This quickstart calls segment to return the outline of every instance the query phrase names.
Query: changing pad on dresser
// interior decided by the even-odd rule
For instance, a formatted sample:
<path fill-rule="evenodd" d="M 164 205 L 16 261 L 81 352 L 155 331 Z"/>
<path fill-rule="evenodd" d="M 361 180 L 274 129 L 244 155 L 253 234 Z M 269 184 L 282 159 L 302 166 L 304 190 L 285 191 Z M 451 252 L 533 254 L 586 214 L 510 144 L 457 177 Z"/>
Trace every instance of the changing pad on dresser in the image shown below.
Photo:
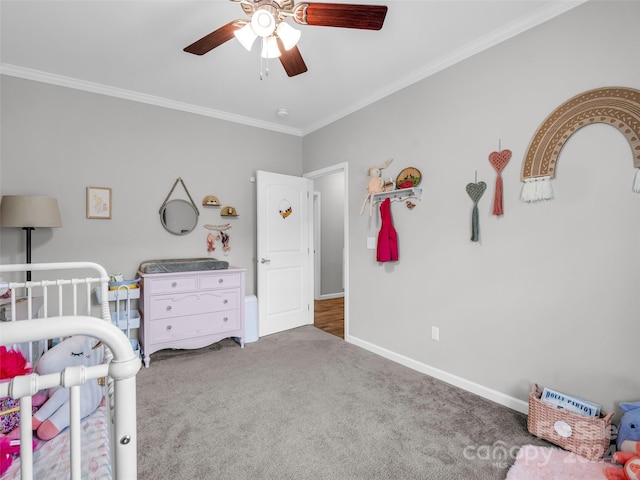
<path fill-rule="evenodd" d="M 188 258 L 186 259 L 174 259 L 152 260 L 142 262 L 139 267 L 139 271 L 146 274 L 161 273 L 166 273 L 194 271 L 217 270 L 221 270 L 228 269 L 229 265 L 228 261 L 219 260 L 212 258 Z"/>

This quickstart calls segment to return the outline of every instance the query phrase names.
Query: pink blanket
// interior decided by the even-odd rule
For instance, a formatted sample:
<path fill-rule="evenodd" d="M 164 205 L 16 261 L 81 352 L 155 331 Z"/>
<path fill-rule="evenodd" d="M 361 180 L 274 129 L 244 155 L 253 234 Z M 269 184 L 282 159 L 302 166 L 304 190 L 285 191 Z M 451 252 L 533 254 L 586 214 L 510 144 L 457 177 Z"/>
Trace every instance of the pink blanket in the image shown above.
<path fill-rule="evenodd" d="M 526 445 L 519 450 L 515 463 L 508 472 L 506 480 L 606 480 L 604 470 L 610 463 L 604 461 L 594 462 L 575 454 L 558 448 L 545 447 Z"/>

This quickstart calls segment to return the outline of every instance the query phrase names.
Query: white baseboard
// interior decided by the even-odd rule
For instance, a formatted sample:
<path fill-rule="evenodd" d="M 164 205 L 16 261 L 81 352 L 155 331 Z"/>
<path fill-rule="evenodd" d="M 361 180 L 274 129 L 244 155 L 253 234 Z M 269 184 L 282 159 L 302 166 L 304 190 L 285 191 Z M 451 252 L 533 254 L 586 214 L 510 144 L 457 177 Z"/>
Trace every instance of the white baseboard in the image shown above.
<path fill-rule="evenodd" d="M 529 403 L 513 397 L 439 369 L 414 360 L 404 356 L 349 335 L 345 337 L 345 341 L 360 347 L 400 364 L 424 374 L 428 375 L 502 405 L 527 415 Z"/>
<path fill-rule="evenodd" d="M 338 298 L 345 297 L 344 292 L 339 292 L 337 293 L 327 294 L 323 294 L 318 298 L 315 300 L 324 300 Z"/>

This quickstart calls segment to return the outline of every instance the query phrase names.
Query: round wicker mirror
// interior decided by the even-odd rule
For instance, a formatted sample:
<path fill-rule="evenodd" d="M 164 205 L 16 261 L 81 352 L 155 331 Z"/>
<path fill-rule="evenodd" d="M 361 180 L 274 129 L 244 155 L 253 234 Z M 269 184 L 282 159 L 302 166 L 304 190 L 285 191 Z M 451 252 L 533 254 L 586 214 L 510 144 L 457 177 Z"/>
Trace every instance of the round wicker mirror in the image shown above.
<path fill-rule="evenodd" d="M 167 202 L 160 212 L 161 223 L 166 230 L 171 233 L 177 235 L 184 235 L 190 233 L 196 226 L 198 218 L 198 213 L 193 204 L 185 200 L 176 199 Z"/>

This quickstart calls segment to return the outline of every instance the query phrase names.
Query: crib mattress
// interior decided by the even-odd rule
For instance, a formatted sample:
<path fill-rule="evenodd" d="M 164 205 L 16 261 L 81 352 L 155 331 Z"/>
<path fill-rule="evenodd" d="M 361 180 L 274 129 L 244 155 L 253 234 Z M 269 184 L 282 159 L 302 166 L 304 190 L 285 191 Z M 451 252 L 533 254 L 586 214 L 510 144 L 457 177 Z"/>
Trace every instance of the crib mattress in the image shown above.
<path fill-rule="evenodd" d="M 152 260 L 142 262 L 139 267 L 139 271 L 145 274 L 162 273 L 185 272 L 194 271 L 217 270 L 227 269 L 229 265 L 228 261 L 219 260 L 212 258 L 189 258 L 185 259 L 174 259 Z"/>
<path fill-rule="evenodd" d="M 112 478 L 112 472 L 109 445 L 109 435 L 107 415 L 105 406 L 100 406 L 95 412 L 81 421 L 81 427 L 82 435 L 81 440 L 82 472 L 81 479 L 86 480 L 108 479 Z M 66 429 L 50 441 L 38 441 L 33 456 L 34 463 L 33 472 L 33 479 L 66 479 L 71 478 L 69 457 L 70 445 L 70 436 L 69 429 Z M 20 480 L 20 457 L 15 457 L 11 466 L 0 480 Z"/>

